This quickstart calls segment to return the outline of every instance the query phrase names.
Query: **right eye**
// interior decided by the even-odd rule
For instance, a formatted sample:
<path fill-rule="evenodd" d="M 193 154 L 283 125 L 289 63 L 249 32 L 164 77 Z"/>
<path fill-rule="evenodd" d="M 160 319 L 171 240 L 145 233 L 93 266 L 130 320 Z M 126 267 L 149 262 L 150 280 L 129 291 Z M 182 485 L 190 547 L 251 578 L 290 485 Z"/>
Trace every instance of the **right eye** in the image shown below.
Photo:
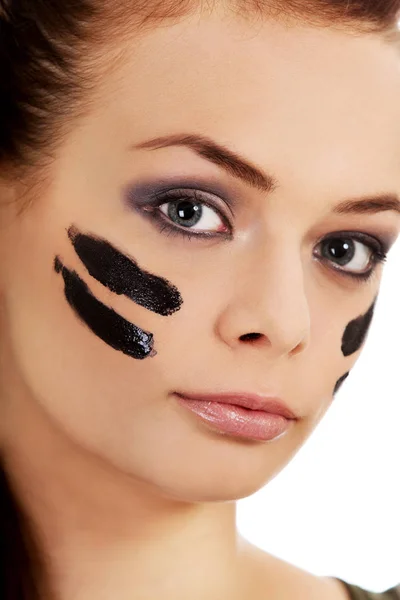
<path fill-rule="evenodd" d="M 189 239 L 220 238 L 231 239 L 233 232 L 233 226 L 232 222 L 233 213 L 228 205 L 227 201 L 212 193 L 207 193 L 194 188 L 182 189 L 177 188 L 157 193 L 149 206 L 145 206 L 142 210 L 147 213 L 162 233 L 168 236 L 180 235 Z M 228 217 L 228 209 L 232 217 Z"/>
<path fill-rule="evenodd" d="M 226 232 L 226 224 L 217 210 L 197 200 L 188 198 L 171 201 L 159 205 L 159 210 L 171 220 L 172 222 L 180 227 L 203 233 L 208 232 Z"/>

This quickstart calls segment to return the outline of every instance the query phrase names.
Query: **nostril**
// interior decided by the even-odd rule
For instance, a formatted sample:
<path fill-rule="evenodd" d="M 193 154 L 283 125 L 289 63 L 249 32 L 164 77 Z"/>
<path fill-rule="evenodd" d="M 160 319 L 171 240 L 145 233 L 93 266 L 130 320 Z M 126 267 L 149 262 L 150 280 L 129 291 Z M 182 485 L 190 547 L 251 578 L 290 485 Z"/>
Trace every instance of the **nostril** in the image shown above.
<path fill-rule="evenodd" d="M 239 339 L 242 341 L 253 341 L 257 340 L 262 337 L 262 334 L 260 333 L 248 333 L 248 334 L 241 335 Z"/>

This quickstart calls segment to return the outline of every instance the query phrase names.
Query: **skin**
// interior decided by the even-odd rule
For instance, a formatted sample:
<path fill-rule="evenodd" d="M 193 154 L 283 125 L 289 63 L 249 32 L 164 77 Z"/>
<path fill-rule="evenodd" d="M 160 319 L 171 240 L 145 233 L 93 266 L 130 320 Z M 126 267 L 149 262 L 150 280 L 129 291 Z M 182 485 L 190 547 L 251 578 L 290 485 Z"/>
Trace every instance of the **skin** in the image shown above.
<path fill-rule="evenodd" d="M 250 24 L 218 11 L 146 33 L 141 41 L 120 42 L 124 55 L 102 83 L 92 109 L 64 140 L 51 168 L 51 183 L 42 197 L 18 217 L 15 203 L 4 206 L 1 240 L 1 440 L 4 457 L 26 507 L 37 524 L 48 555 L 53 584 L 60 599 L 97 600 L 118 596 L 119 600 L 152 598 L 175 599 L 345 598 L 343 590 L 331 580 L 312 576 L 252 547 L 236 534 L 234 501 L 254 493 L 280 472 L 310 435 L 331 404 L 335 382 L 355 364 L 361 348 L 345 358 L 340 347 L 347 324 L 367 312 L 378 292 L 381 267 L 367 284 L 354 281 L 313 257 L 313 249 L 321 237 L 344 229 L 385 236 L 393 243 L 400 229 L 400 214 L 333 215 L 331 210 L 342 200 L 371 194 L 400 192 L 400 85 L 396 50 L 372 36 L 357 37 L 337 30 L 307 28 L 296 22 L 289 30 L 275 22 Z M 165 234 L 122 200 L 122 189 L 146 178 L 184 176 L 222 184 L 237 200 L 232 240 L 189 240 Z M 171 391 L 197 392 L 242 391 L 280 396 L 299 416 L 285 435 L 267 444 L 218 434 L 176 403 Z M 184 301 L 180 310 L 166 318 L 113 292 L 89 275 L 75 253 L 67 234 L 71 225 L 102 238 L 136 260 L 143 269 L 176 285 Z M 62 277 L 54 271 L 55 255 L 80 276 L 97 299 L 156 338 L 157 356 L 138 361 L 110 347 L 81 322 L 66 301 Z M 256 190 L 183 147 L 136 151 L 128 148 L 155 136 L 192 131 L 212 137 L 274 175 L 279 185 L 272 193 Z"/>
<path fill-rule="evenodd" d="M 335 385 L 334 390 L 334 394 L 336 394 L 339 390 L 349 375 L 349 372 L 348 372 L 338 379 Z"/>
<path fill-rule="evenodd" d="M 167 316 L 179 310 L 182 303 L 182 299 L 177 289 L 165 280 L 144 271 L 132 258 L 125 255 L 105 241 L 70 229 L 68 233 L 77 254 L 89 273 L 102 284 L 117 294 L 123 294 L 138 304 L 158 314 Z"/>
<path fill-rule="evenodd" d="M 368 310 L 364 315 L 361 315 L 350 322 L 347 326 L 343 335 L 341 348 L 344 356 L 350 356 L 360 349 L 368 332 L 372 320 L 375 307 L 375 300 Z"/>
<path fill-rule="evenodd" d="M 55 270 L 63 276 L 65 297 L 78 318 L 96 335 L 111 347 L 137 359 L 143 359 L 154 354 L 154 341 L 153 336 L 150 332 L 146 332 L 122 317 L 112 309 L 99 301 L 90 291 L 88 287 L 75 271 L 70 271 L 56 258 L 55 265 Z"/>

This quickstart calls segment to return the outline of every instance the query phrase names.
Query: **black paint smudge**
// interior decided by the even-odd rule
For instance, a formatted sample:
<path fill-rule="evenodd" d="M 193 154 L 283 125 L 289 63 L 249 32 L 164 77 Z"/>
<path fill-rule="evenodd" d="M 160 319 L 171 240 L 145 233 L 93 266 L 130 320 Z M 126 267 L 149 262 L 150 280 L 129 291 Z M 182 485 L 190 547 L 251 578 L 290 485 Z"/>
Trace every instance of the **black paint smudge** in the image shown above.
<path fill-rule="evenodd" d="M 347 326 L 343 334 L 341 350 L 344 356 L 348 356 L 354 353 L 360 349 L 363 343 L 369 328 L 372 318 L 376 302 L 376 298 L 375 300 L 367 312 L 363 315 L 351 321 Z"/>
<path fill-rule="evenodd" d="M 136 261 L 122 253 L 103 239 L 79 233 L 75 227 L 71 227 L 67 232 L 77 254 L 91 275 L 114 293 L 127 296 L 136 303 L 154 312 L 164 316 L 168 316 L 180 309 L 183 301 L 178 289 L 166 280 L 145 271 L 139 267 Z"/>
<path fill-rule="evenodd" d="M 96 335 L 113 348 L 136 359 L 142 359 L 156 354 L 153 348 L 153 334 L 144 331 L 122 317 L 113 310 L 102 303 L 93 296 L 88 287 L 75 271 L 69 271 L 61 262 L 57 256 L 54 262 L 54 267 L 57 273 L 62 273 L 65 285 L 65 295 L 68 302 L 78 316 Z"/>
<path fill-rule="evenodd" d="M 335 385 L 333 394 L 335 395 L 338 391 L 343 383 L 347 378 L 349 376 L 349 372 L 346 372 L 345 374 L 338 379 Z"/>

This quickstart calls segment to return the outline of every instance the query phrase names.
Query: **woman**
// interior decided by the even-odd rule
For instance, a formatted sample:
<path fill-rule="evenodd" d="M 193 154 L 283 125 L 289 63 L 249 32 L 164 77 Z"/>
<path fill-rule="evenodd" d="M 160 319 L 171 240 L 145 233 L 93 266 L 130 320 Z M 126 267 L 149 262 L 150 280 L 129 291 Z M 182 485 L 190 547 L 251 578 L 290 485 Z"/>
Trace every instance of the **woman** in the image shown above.
<path fill-rule="evenodd" d="M 373 315 L 383 263 L 400 230 L 400 86 L 396 23 L 399 1 L 234 1 L 203 3 L 194 1 L 0 0 L 1 164 L 0 320 L 3 589 L 2 599 L 100 600 L 104 599 L 225 600 L 372 598 L 371 594 L 333 578 L 313 576 L 252 546 L 238 535 L 235 524 L 235 501 L 259 490 L 289 462 L 322 418 L 359 355 Z M 393 589 L 382 598 L 400 598 Z"/>

